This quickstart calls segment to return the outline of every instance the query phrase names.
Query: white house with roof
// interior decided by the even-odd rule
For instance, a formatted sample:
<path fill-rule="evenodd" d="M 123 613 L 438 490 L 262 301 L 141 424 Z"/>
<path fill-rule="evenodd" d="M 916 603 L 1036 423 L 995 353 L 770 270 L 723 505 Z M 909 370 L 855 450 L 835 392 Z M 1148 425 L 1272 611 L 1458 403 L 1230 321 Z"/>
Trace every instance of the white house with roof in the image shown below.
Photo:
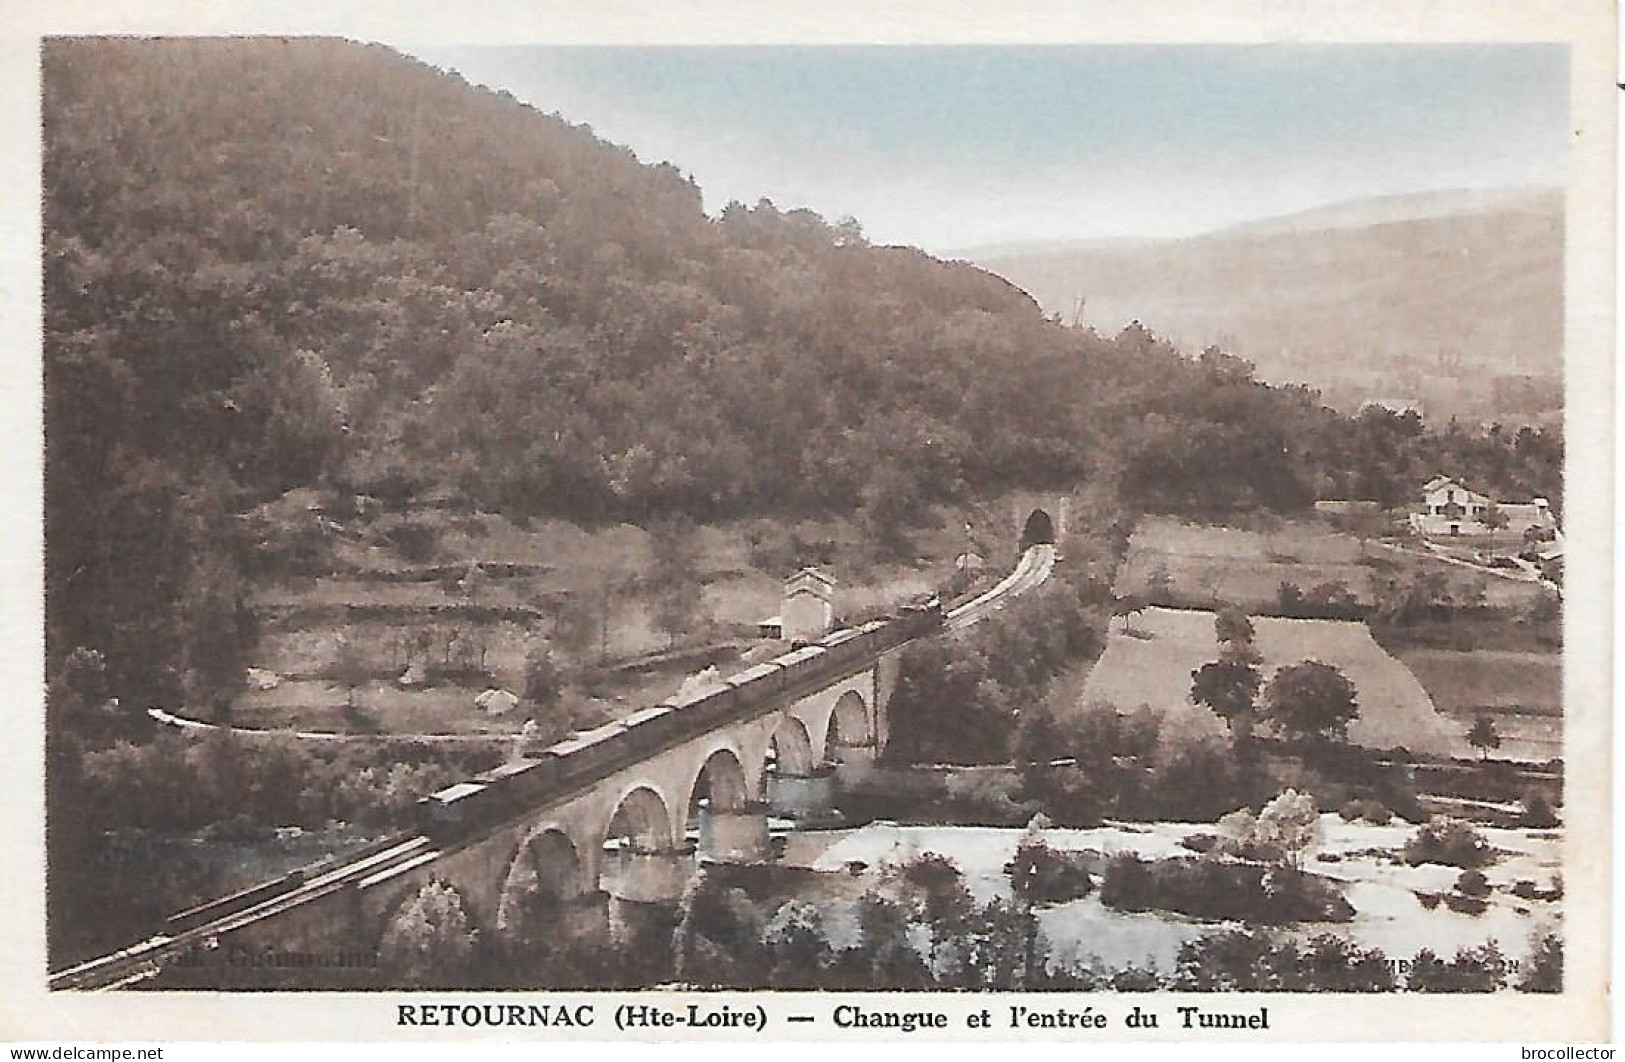
<path fill-rule="evenodd" d="M 1485 494 L 1471 489 L 1455 478 L 1438 475 L 1423 486 L 1420 511 L 1411 514 L 1412 527 L 1420 534 L 1431 537 L 1481 536 L 1498 535 L 1519 539 L 1528 528 L 1556 528 L 1556 520 L 1546 499 L 1538 498 L 1519 503 L 1497 503 Z"/>

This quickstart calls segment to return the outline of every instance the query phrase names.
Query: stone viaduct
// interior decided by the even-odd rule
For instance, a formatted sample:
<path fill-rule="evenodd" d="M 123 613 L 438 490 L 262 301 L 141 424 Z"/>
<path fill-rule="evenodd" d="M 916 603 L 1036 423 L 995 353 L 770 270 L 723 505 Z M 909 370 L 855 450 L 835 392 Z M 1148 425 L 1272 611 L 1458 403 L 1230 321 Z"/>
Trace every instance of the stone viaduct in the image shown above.
<path fill-rule="evenodd" d="M 713 727 L 613 762 L 578 786 L 463 836 L 437 840 L 432 832 L 405 834 L 310 870 L 295 888 L 237 908 L 222 906 L 220 916 L 55 975 L 52 987 L 109 987 L 156 978 L 158 987 L 257 988 L 343 987 L 352 966 L 361 988 L 392 919 L 431 881 L 451 887 L 482 939 L 533 935 L 538 925 L 555 941 L 590 937 L 626 942 L 647 926 L 670 926 L 688 881 L 702 864 L 761 862 L 771 857 L 770 817 L 787 829 L 838 823 L 834 800 L 840 787 L 871 770 L 889 738 L 888 712 L 904 641 L 883 642 L 833 671 L 821 671 Z M 1015 571 L 997 586 L 947 613 L 951 627 L 962 627 L 1046 578 L 1055 550 L 1044 544 L 1026 551 Z M 1022 520 L 1024 536 L 1047 542 L 1059 534 L 1048 509 L 1034 506 Z M 880 633 L 888 626 L 878 622 L 827 637 L 821 647 Z M 633 734 L 640 717 L 662 711 L 655 707 L 610 724 Z M 758 665 L 727 681 L 732 686 L 768 666 Z M 1050 505 L 1064 522 L 1068 509 L 1052 500 Z M 812 650 L 802 649 L 776 659 L 788 661 Z"/>

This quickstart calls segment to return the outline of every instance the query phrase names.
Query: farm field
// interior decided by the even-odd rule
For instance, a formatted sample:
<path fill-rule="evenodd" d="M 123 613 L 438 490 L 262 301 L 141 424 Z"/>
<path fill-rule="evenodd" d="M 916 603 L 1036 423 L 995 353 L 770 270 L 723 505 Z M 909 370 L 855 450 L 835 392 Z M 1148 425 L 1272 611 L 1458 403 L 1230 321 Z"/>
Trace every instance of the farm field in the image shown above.
<path fill-rule="evenodd" d="M 1437 707 L 1452 718 L 1457 728 L 1465 733 L 1479 713 L 1490 715 L 1503 742 L 1495 753 L 1496 757 L 1540 761 L 1563 757 L 1562 657 L 1558 653 L 1547 653 L 1481 650 L 1470 652 L 1433 649 L 1405 649 L 1395 653 L 1425 686 Z"/>
<path fill-rule="evenodd" d="M 1365 542 L 1312 521 L 1285 522 L 1266 531 L 1186 523 L 1170 517 L 1147 517 L 1136 527 L 1114 588 L 1118 596 L 1145 594 L 1159 568 L 1171 577 L 1173 601 L 1188 607 L 1207 608 L 1224 601 L 1262 612 L 1276 605 L 1280 583 L 1289 582 L 1306 592 L 1325 583 L 1343 583 L 1360 605 L 1372 605 L 1375 588 L 1402 566 L 1425 566 L 1444 575 L 1451 593 L 1468 596 L 1477 589 L 1490 607 L 1523 607 L 1547 593 L 1539 584 L 1503 578 L 1447 562 L 1418 549 L 1397 549 L 1376 541 Z"/>
<path fill-rule="evenodd" d="M 1434 649 L 1405 649 L 1395 653 L 1423 684 L 1438 707 L 1445 711 L 1518 708 L 1556 715 L 1562 712 L 1562 662 L 1560 654 L 1548 653 L 1479 650 L 1468 652 Z"/>
<path fill-rule="evenodd" d="M 1351 742 L 1375 748 L 1403 746 L 1415 752 L 1444 753 L 1467 749 L 1453 721 L 1438 712 L 1423 686 L 1402 663 L 1378 646 L 1362 622 L 1255 617 L 1256 645 L 1263 657 L 1266 680 L 1277 668 L 1311 658 L 1339 667 L 1356 686 L 1360 715 L 1348 728 Z M 1192 672 L 1220 655 L 1211 611 L 1148 608 L 1125 626 L 1114 623 L 1106 649 L 1084 683 L 1083 702 L 1104 701 L 1125 712 L 1146 704 L 1197 729 L 1223 734 L 1226 726 L 1218 716 L 1188 700 Z"/>
<path fill-rule="evenodd" d="M 1305 591 L 1327 582 L 1343 582 L 1362 604 L 1370 602 L 1373 568 L 1359 541 L 1312 523 L 1289 523 L 1269 532 L 1193 524 L 1166 517 L 1146 517 L 1135 530 L 1115 587 L 1117 595 L 1145 594 L 1156 571 L 1165 570 L 1172 579 L 1174 598 L 1192 606 L 1223 601 L 1254 608 L 1275 603 L 1280 584 L 1287 580 Z"/>

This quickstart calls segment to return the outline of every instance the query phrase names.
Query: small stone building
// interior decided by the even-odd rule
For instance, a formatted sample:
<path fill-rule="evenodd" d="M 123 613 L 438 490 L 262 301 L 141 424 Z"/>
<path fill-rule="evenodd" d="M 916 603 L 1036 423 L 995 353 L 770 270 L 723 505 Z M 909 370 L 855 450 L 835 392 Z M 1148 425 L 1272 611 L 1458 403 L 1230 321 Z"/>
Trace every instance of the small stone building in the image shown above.
<path fill-rule="evenodd" d="M 823 637 L 832 627 L 834 616 L 834 593 L 837 582 L 834 578 L 816 567 L 805 567 L 786 579 L 784 585 L 784 598 L 780 616 L 782 638 L 791 641 L 812 641 Z"/>

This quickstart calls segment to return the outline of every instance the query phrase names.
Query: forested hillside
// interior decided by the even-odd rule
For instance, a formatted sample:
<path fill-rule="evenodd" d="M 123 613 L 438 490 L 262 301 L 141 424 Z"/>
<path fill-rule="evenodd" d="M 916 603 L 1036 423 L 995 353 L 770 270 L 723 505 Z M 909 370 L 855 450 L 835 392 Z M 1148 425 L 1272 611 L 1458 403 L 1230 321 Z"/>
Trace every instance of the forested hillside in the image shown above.
<path fill-rule="evenodd" d="M 941 263 L 913 249 L 868 246 L 857 223 L 759 203 L 705 215 L 697 188 L 671 165 L 650 166 L 575 126 L 380 47 L 325 40 L 61 40 L 44 46 L 48 650 L 53 674 L 76 646 L 102 653 L 110 688 L 132 705 L 178 696 L 187 682 L 235 682 L 251 624 L 242 589 L 274 552 L 238 515 L 295 487 L 400 501 L 434 490 L 507 514 L 641 522 L 676 510 L 698 519 L 866 509 L 906 523 L 930 503 L 994 487 L 1113 478 L 1132 506 L 1188 512 L 1305 505 L 1318 496 L 1406 497 L 1421 473 L 1478 470 L 1492 488 L 1556 494 L 1561 443 L 1547 435 L 1427 437 L 1413 420 L 1338 418 L 1311 391 L 1266 389 L 1234 358 L 1187 359 L 1137 325 L 1110 339 L 1047 320 L 1025 293 L 969 265 Z"/>

